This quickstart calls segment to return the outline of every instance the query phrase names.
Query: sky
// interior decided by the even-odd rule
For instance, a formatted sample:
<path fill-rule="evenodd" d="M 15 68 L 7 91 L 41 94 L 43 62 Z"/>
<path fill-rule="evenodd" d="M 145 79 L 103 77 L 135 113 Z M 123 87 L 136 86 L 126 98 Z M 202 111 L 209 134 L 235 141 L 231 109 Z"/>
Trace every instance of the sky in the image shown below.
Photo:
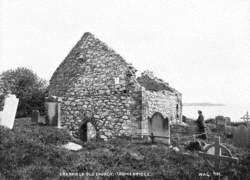
<path fill-rule="evenodd" d="M 153 71 L 155 75 L 166 81 L 182 93 L 184 102 L 205 102 L 229 104 L 250 104 L 250 0 L 244 0 L 124 0 L 4 0 L 0 0 L 0 72 L 9 69 L 19 67 L 27 67 L 33 70 L 41 77 L 49 80 L 55 70 L 85 32 L 90 32 L 107 44 L 141 72 L 147 69 Z"/>

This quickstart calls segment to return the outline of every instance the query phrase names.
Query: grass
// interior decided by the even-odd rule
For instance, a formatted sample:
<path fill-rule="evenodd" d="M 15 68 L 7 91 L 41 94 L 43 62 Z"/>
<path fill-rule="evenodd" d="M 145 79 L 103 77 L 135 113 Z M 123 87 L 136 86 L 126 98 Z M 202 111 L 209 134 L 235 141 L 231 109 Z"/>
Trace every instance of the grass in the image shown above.
<path fill-rule="evenodd" d="M 125 138 L 118 138 L 105 142 L 101 142 L 92 141 L 87 143 L 83 143 L 83 149 L 76 152 L 69 151 L 59 146 L 72 140 L 70 136 L 66 131 L 52 127 L 40 126 L 31 123 L 30 119 L 25 118 L 21 119 L 16 119 L 15 126 L 12 130 L 0 127 L 0 179 L 23 179 L 21 180 L 32 179 L 40 180 L 49 179 L 72 179 L 68 177 L 60 177 L 59 173 L 63 171 L 68 172 L 79 172 L 83 173 L 100 172 L 98 173 L 111 172 L 115 173 L 120 172 L 144 172 L 150 174 L 150 177 L 125 176 L 115 176 L 103 178 L 104 179 L 169 179 L 173 180 L 182 179 L 199 179 L 198 173 L 207 171 L 205 163 L 196 153 L 192 153 L 188 156 L 182 154 L 174 151 L 167 146 L 160 144 L 152 144 L 145 142 L 135 144 Z M 242 149 L 231 146 L 232 152 L 240 158 L 240 163 L 235 170 L 239 179 L 249 179 L 250 175 L 250 155 L 247 149 Z M 231 178 L 236 179 L 232 175 Z"/>

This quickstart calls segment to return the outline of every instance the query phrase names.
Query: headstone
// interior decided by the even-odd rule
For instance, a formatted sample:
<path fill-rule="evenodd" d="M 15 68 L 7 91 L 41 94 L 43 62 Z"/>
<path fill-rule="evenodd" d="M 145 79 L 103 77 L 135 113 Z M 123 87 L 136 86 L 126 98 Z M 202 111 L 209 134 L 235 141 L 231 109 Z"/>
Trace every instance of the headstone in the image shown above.
<path fill-rule="evenodd" d="M 225 120 L 224 116 L 218 116 L 215 118 L 216 122 L 216 126 L 217 132 L 225 132 L 226 122 L 226 118 Z"/>
<path fill-rule="evenodd" d="M 32 122 L 37 123 L 38 123 L 40 115 L 39 110 L 33 110 L 32 113 Z"/>
<path fill-rule="evenodd" d="M 158 112 L 154 113 L 152 117 L 151 117 L 149 121 L 150 137 L 152 142 L 161 142 L 170 145 L 170 124 L 168 118 L 164 118 L 162 114 Z"/>
<path fill-rule="evenodd" d="M 230 125 L 231 121 L 231 118 L 229 117 L 225 117 L 226 125 Z"/>
<path fill-rule="evenodd" d="M 18 105 L 19 100 L 15 95 L 9 94 L 8 94 L 5 99 L 4 108 L 3 106 L 3 111 L 1 111 L 0 116 L 0 125 L 7 127 L 11 129 L 13 128 L 15 118 Z"/>
<path fill-rule="evenodd" d="M 61 112 L 57 110 L 61 108 L 60 107 L 59 103 L 55 102 L 46 102 L 45 104 L 47 111 L 48 124 L 51 125 L 58 126 L 58 122 L 59 122 L 60 115 L 58 114 Z"/>
<path fill-rule="evenodd" d="M 214 119 L 216 120 L 216 124 L 220 126 L 225 126 L 226 124 L 226 119 L 222 116 L 218 116 Z"/>

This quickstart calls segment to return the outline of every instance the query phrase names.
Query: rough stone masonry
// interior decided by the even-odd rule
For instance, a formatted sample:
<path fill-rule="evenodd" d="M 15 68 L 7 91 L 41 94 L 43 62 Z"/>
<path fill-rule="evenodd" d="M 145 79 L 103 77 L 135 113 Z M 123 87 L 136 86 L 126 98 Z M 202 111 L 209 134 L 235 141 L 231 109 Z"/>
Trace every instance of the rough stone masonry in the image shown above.
<path fill-rule="evenodd" d="M 89 137 L 96 137 L 106 139 L 118 136 L 148 135 L 152 133 L 156 133 L 158 127 L 162 131 L 169 131 L 169 123 L 181 121 L 182 113 L 182 95 L 168 84 L 162 80 L 155 77 L 151 71 L 145 71 L 138 79 L 136 76 L 136 70 L 132 65 L 127 63 L 122 57 L 104 43 L 95 37 L 90 33 L 85 33 L 70 52 L 54 73 L 50 81 L 49 90 L 49 96 L 55 96 L 61 99 L 60 105 L 61 119 L 61 127 L 68 129 L 76 136 L 88 141 Z M 161 115 L 154 116 L 155 112 Z M 153 124 L 157 124 L 155 129 Z"/>

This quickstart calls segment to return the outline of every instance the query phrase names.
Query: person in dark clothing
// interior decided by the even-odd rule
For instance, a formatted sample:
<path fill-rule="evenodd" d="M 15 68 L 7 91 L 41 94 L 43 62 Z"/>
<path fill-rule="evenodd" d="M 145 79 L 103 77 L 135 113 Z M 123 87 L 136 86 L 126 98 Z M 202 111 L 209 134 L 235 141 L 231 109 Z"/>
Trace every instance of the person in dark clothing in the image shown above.
<path fill-rule="evenodd" d="M 198 117 L 197 122 L 196 120 L 198 127 L 198 133 L 201 134 L 203 135 L 200 135 L 197 137 L 205 140 L 206 138 L 205 128 L 204 117 L 202 113 L 203 112 L 199 110 L 198 113 L 199 116 Z"/>

